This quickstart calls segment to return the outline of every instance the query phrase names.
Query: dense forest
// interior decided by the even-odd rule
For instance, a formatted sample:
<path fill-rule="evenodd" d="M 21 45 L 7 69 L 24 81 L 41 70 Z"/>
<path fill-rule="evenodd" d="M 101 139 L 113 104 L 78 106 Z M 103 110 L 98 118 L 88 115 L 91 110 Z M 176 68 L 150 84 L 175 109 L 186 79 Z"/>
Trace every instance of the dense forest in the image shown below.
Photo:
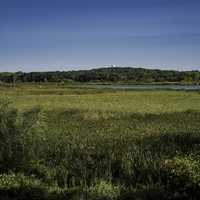
<path fill-rule="evenodd" d="M 0 73 L 0 81 L 8 83 L 19 82 L 110 82 L 133 83 L 152 83 L 159 82 L 157 83 L 170 82 L 181 82 L 200 83 L 200 71 L 177 71 L 169 70 L 147 69 L 142 68 L 120 67 L 110 67 L 108 68 L 103 68 L 87 70 L 71 71 L 63 71 L 41 72 L 31 72 L 27 73 L 21 72 L 12 73 L 8 72 L 4 72 Z"/>

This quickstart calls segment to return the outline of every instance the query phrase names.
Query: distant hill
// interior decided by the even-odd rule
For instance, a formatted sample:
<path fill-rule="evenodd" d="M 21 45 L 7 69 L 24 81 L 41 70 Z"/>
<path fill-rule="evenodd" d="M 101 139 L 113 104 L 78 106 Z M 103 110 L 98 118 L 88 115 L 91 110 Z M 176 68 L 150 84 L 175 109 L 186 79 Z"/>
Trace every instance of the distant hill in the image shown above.
<path fill-rule="evenodd" d="M 10 73 L 8 72 L 0 73 L 0 81 L 8 83 L 17 82 L 89 82 L 112 83 L 200 83 L 200 71 L 178 71 L 168 70 L 148 69 L 142 68 L 120 67 L 110 67 L 108 68 L 101 68 L 88 70 L 68 71 L 39 72 L 32 72 L 26 73 L 22 72 Z"/>

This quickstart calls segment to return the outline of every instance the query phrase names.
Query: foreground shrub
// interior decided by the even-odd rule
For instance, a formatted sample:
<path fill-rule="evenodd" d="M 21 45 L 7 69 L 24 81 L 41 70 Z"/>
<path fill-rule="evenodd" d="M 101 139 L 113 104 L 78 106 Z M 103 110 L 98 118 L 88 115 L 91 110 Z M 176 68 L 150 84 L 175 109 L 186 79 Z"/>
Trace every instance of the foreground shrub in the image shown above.
<path fill-rule="evenodd" d="M 65 189 L 60 189 L 59 187 L 55 186 L 50 187 L 46 185 L 39 180 L 34 177 L 30 177 L 25 176 L 22 174 L 1 174 L 0 177 L 0 200 L 64 200 L 68 199 L 73 200 L 73 199 L 78 200 L 81 195 L 80 194 L 79 188 Z"/>
<path fill-rule="evenodd" d="M 23 200 L 28 200 L 26 199 L 35 200 L 40 200 L 46 199 L 47 195 L 46 188 L 39 180 L 32 177 L 27 177 L 21 174 L 1 174 L 0 177 L 0 199 L 4 199 Z"/>
<path fill-rule="evenodd" d="M 117 199 L 118 200 L 166 200 L 170 199 L 169 196 L 168 192 L 166 191 L 164 187 L 158 184 L 156 185 L 149 185 L 138 188 L 135 188 L 130 190 L 124 189 L 126 190 L 122 191 L 120 195 Z"/>
<path fill-rule="evenodd" d="M 168 190 L 172 191 L 175 197 L 190 199 L 196 199 L 200 194 L 200 161 L 198 157 L 196 156 L 188 155 L 190 156 L 178 156 L 170 160 L 166 160 L 165 163 L 165 170 L 167 171 L 166 178 L 168 180 L 167 184 Z"/>
<path fill-rule="evenodd" d="M 120 187 L 118 186 L 116 186 L 109 182 L 103 181 L 101 181 L 95 185 L 94 186 L 89 188 L 89 195 L 91 199 L 95 199 L 102 200 L 100 199 L 104 200 L 102 199 L 108 200 L 117 199 L 117 198 L 120 194 Z"/>
<path fill-rule="evenodd" d="M 8 100 L 2 100 L 1 98 L 0 103 L 0 172 L 7 172 L 11 170 L 14 171 L 19 170 L 23 165 L 23 164 L 27 163 L 27 159 L 31 159 L 30 158 L 29 152 L 31 152 L 31 148 L 26 144 L 28 135 L 31 130 L 36 122 L 38 118 L 38 114 L 40 110 L 39 108 L 34 108 L 21 114 L 12 106 L 11 107 L 11 102 Z"/>

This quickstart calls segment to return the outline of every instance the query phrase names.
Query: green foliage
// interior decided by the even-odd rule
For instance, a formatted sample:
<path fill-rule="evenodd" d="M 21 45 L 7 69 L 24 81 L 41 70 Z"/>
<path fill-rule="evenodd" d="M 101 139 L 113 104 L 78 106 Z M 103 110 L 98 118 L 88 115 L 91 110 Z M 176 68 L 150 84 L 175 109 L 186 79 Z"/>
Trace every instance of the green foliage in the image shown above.
<path fill-rule="evenodd" d="M 110 67 L 112 68 L 103 68 L 88 70 L 71 71 L 65 72 L 58 72 L 60 71 L 52 72 L 37 72 L 25 73 L 21 72 L 11 73 L 0 73 L 0 81 L 5 82 L 11 83 L 22 82 L 62 82 L 60 83 L 66 82 L 68 83 L 73 81 L 78 82 L 124 82 L 141 83 L 164 82 L 184 82 L 199 83 L 200 72 L 196 71 L 189 71 L 185 72 L 161 70 L 149 69 L 140 68 L 122 67 L 114 67 L 116 68 Z"/>
<path fill-rule="evenodd" d="M 7 100 L 2 100 L 0 106 L 0 199 L 26 199 L 57 200 L 71 199 L 75 200 L 86 199 L 124 200 L 133 199 L 198 199 L 200 179 L 200 160 L 198 155 L 200 151 L 199 97 L 198 93 L 174 92 L 104 92 L 100 94 L 94 93 L 88 95 L 87 91 L 81 95 L 58 95 L 57 89 L 51 91 L 51 95 L 41 95 L 40 89 L 33 88 L 37 94 L 32 95 L 30 85 L 22 95 L 14 93 L 8 96 L 16 103 L 12 104 Z M 31 108 L 38 103 L 42 110 L 37 107 Z M 62 101 L 66 103 L 59 107 Z"/>
<path fill-rule="evenodd" d="M 22 174 L 16 174 L 10 173 L 12 174 L 0 174 L 0 188 L 3 189 L 17 188 L 22 187 L 44 187 L 41 181 L 32 177 L 31 176 L 27 177 Z"/>
<path fill-rule="evenodd" d="M 101 200 L 108 200 L 117 199 L 117 198 L 120 194 L 120 190 L 121 190 L 119 186 L 116 186 L 111 183 L 104 181 L 99 181 L 99 183 L 98 183 L 92 187 L 89 188 L 89 195 L 91 199 L 96 200 L 94 199 Z"/>
<path fill-rule="evenodd" d="M 17 170 L 22 167 L 26 159 L 30 159 L 28 157 L 28 148 L 29 148 L 26 144 L 29 133 L 35 123 L 36 123 L 39 111 L 39 109 L 37 108 L 33 108 L 32 110 L 25 112 L 20 117 L 18 111 L 14 108 L 12 107 L 10 101 L 7 99 L 1 99 L 0 106 L 0 138 L 1 136 L 0 145 L 0 171 L 2 172 L 6 172 L 10 170 L 14 170 L 13 171 Z"/>
<path fill-rule="evenodd" d="M 0 199 L 11 200 L 60 200 L 73 199 L 79 197 L 77 196 L 78 192 L 76 188 L 73 189 L 63 190 L 62 190 L 55 186 L 53 187 L 49 187 L 43 183 L 38 179 L 32 176 L 25 176 L 22 174 L 1 174 L 0 177 Z"/>
<path fill-rule="evenodd" d="M 177 156 L 170 160 L 165 160 L 165 165 L 167 173 L 168 182 L 168 186 L 176 195 L 189 198 L 190 196 L 194 198 L 200 195 L 200 163 L 199 156 L 191 155 L 187 156 Z"/>
<path fill-rule="evenodd" d="M 28 200 L 26 199 L 34 200 L 38 199 L 39 200 L 45 200 L 47 195 L 45 186 L 38 180 L 32 177 L 27 177 L 21 174 L 1 174 L 0 177 L 0 199 L 17 200 Z"/>

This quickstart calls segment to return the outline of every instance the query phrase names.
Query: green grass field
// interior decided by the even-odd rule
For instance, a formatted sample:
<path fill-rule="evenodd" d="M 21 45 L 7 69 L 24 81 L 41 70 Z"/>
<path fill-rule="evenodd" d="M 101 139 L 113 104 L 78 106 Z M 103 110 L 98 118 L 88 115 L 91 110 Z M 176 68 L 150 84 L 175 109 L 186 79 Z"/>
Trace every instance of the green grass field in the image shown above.
<path fill-rule="evenodd" d="M 14 103 L 16 107 L 23 110 L 34 106 L 39 105 L 45 110 L 60 109 L 78 109 L 84 111 L 90 110 L 91 111 L 107 111 L 125 113 L 129 112 L 140 113 L 157 113 L 176 112 L 180 112 L 190 110 L 200 110 L 200 93 L 196 92 L 172 91 L 117 91 L 101 89 L 79 88 L 66 87 L 36 86 L 25 86 L 27 87 L 7 88 L 0 88 L 0 92 L 1 96 L 6 96 L 10 98 Z"/>
<path fill-rule="evenodd" d="M 36 192 L 32 194 L 32 199 L 103 199 L 183 199 L 198 199 L 200 191 L 200 92 L 174 91 L 126 91 L 106 89 L 82 88 L 78 86 L 36 85 L 20 85 L 15 87 L 0 87 L 0 93 L 2 101 L 0 109 L 0 129 L 2 138 L 0 152 L 1 166 L 0 188 L 4 195 L 11 199 L 10 195 L 17 191 L 23 196 L 29 195 L 30 188 L 37 188 Z M 4 103 L 10 101 L 11 103 Z"/>

